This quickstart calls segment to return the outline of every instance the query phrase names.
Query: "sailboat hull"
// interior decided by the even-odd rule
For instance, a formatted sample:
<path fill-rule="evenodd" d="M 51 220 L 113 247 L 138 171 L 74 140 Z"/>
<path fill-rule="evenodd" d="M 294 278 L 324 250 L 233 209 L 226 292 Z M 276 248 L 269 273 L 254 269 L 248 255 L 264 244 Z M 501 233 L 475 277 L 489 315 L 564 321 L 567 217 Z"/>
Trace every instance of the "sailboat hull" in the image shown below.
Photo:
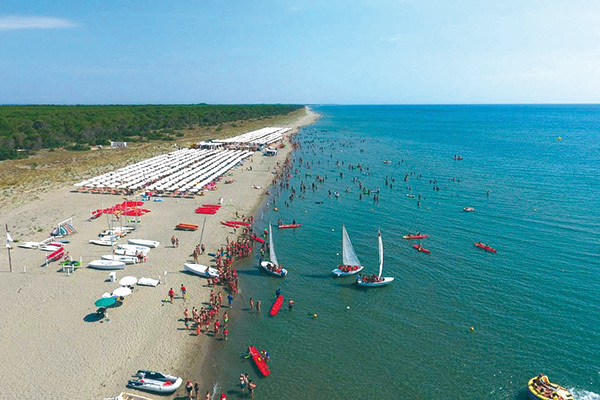
<path fill-rule="evenodd" d="M 277 266 L 269 261 L 263 261 L 260 263 L 260 267 L 265 271 L 270 274 L 278 277 L 282 277 L 286 276 L 288 272 L 286 269 L 282 268 L 280 273 L 273 271 L 269 268 L 277 267 Z"/>
<path fill-rule="evenodd" d="M 395 278 L 393 277 L 386 277 L 380 278 L 383 280 L 379 282 L 363 282 L 361 278 L 359 277 L 356 282 L 358 286 L 367 287 L 375 287 L 384 286 L 389 284 L 393 282 Z"/>
<path fill-rule="evenodd" d="M 339 267 L 333 270 L 332 269 L 332 274 L 333 274 L 339 277 L 343 276 L 347 276 L 354 275 L 361 271 L 364 267 L 360 266 L 357 266 L 357 269 L 346 272 L 342 271 Z"/>

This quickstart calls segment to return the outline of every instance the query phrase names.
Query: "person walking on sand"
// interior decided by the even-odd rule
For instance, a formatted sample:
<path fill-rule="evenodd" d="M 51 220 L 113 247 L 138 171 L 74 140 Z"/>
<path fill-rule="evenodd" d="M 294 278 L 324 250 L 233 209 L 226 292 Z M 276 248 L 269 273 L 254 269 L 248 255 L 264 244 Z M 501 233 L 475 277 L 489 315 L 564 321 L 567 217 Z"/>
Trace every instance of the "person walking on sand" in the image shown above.
<path fill-rule="evenodd" d="M 171 289 L 168 292 L 168 296 L 170 300 L 171 303 L 175 302 L 174 301 L 175 294 L 173 288 L 169 288 Z"/>
<path fill-rule="evenodd" d="M 191 381 L 192 380 L 188 380 L 185 387 L 186 392 L 188 400 L 192 400 L 192 397 L 193 385 Z"/>
<path fill-rule="evenodd" d="M 186 288 L 182 283 L 180 288 L 182 296 L 182 297 L 184 301 L 184 303 L 187 297 L 187 290 Z"/>
<path fill-rule="evenodd" d="M 252 311 L 254 307 L 254 301 L 252 297 L 251 297 L 249 301 L 250 311 Z"/>
<path fill-rule="evenodd" d="M 205 395 L 205 400 L 211 400 L 211 396 L 209 391 L 207 391 Z"/>
<path fill-rule="evenodd" d="M 232 308 L 233 295 L 230 293 L 229 292 L 227 299 L 228 298 L 229 309 L 230 308 Z"/>
<path fill-rule="evenodd" d="M 228 333 L 227 326 L 228 325 L 224 325 L 223 332 L 223 338 L 226 342 L 227 340 Z"/>
<path fill-rule="evenodd" d="M 194 387 L 195 399 L 198 400 L 199 400 L 200 392 L 200 384 L 199 382 L 195 382 Z"/>
<path fill-rule="evenodd" d="M 259 300 L 257 300 L 256 305 L 256 309 L 259 313 L 261 310 L 261 301 Z"/>

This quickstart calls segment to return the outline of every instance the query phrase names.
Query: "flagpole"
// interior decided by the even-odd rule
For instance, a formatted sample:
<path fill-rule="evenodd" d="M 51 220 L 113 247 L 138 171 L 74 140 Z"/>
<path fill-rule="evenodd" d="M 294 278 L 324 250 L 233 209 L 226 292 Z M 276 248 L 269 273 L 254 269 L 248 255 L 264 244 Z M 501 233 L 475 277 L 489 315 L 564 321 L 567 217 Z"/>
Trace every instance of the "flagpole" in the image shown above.
<path fill-rule="evenodd" d="M 5 227 L 7 235 L 7 241 L 6 245 L 8 254 L 9 267 L 9 271 L 12 272 L 12 265 L 10 252 L 11 246 L 10 247 L 10 242 L 8 239 L 8 226 L 6 223 Z"/>

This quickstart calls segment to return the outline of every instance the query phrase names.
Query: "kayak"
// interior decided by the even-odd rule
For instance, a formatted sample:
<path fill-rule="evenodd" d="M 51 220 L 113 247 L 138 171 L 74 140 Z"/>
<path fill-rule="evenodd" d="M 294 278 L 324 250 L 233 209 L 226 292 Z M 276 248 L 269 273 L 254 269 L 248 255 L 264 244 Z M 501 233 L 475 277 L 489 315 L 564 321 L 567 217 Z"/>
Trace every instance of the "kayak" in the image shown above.
<path fill-rule="evenodd" d="M 302 226 L 302 224 L 287 224 L 283 225 L 278 225 L 278 228 L 281 229 L 293 228 L 297 228 Z"/>
<path fill-rule="evenodd" d="M 280 309 L 282 305 L 283 301 L 283 296 L 281 295 L 279 295 L 276 299 L 272 307 L 271 308 L 269 315 L 272 316 L 276 316 Z"/>
<path fill-rule="evenodd" d="M 413 245 L 412 247 L 416 249 L 421 252 L 428 253 L 426 254 L 431 254 L 431 251 L 419 246 L 420 245 Z"/>
<path fill-rule="evenodd" d="M 175 229 L 180 230 L 194 231 L 198 229 L 198 225 L 192 224 L 181 223 L 177 225 L 176 225 Z"/>
<path fill-rule="evenodd" d="M 249 346 L 248 350 L 250 355 L 253 359 L 256 365 L 259 370 L 264 376 L 268 376 L 270 373 L 266 361 L 261 355 L 259 351 L 257 350 L 255 346 Z"/>
<path fill-rule="evenodd" d="M 430 235 L 424 234 L 416 235 L 410 234 L 408 234 L 403 236 L 403 239 L 419 239 L 426 238 Z"/>
<path fill-rule="evenodd" d="M 250 226 L 251 224 L 247 222 L 233 221 L 225 221 L 228 223 L 235 225 L 237 225 Z"/>
<path fill-rule="evenodd" d="M 251 237 L 252 239 L 264 244 L 264 239 L 259 237 L 255 235 L 252 235 Z"/>
<path fill-rule="evenodd" d="M 475 246 L 479 248 L 483 249 L 490 252 L 496 253 L 497 251 L 497 250 L 493 248 L 488 245 L 481 243 L 474 243 Z"/>
<path fill-rule="evenodd" d="M 463 211 L 467 212 L 471 212 L 475 211 L 475 208 L 471 207 L 465 207 L 464 206 Z"/>
<path fill-rule="evenodd" d="M 225 222 L 221 221 L 221 224 L 225 226 L 236 228 L 238 227 L 237 225 L 227 222 Z"/>

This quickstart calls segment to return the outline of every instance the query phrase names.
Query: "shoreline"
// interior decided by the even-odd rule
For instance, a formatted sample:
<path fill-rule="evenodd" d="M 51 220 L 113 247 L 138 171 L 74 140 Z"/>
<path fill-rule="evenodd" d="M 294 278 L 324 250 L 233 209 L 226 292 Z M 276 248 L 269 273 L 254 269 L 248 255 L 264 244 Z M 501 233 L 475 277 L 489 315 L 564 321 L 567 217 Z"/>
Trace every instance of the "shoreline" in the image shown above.
<path fill-rule="evenodd" d="M 209 337 L 190 335 L 179 321 L 183 314 L 182 301 L 178 300 L 173 304 L 165 304 L 163 300 L 170 286 L 177 290 L 181 282 L 187 286 L 191 297 L 186 306 L 198 305 L 208 299 L 209 289 L 202 278 L 181 273 L 183 263 L 190 259 L 189 254 L 199 239 L 200 232 L 173 231 L 174 225 L 181 222 L 203 223 L 192 210 L 202 203 L 216 203 L 220 197 L 232 199 L 233 206 L 221 208 L 216 218 L 207 218 L 204 240 L 208 253 L 225 244 L 226 238 L 235 236 L 218 221 L 235 218 L 235 212 L 249 216 L 257 212 L 264 202 L 273 177 L 271 170 L 294 150 L 286 138 L 286 147 L 275 157 L 264 157 L 258 154 L 230 172 L 233 184 L 220 184 L 218 190 L 193 199 L 166 198 L 163 202 L 146 202 L 144 206 L 153 211 L 143 217 L 138 230 L 130 237 L 141 237 L 161 241 L 161 246 L 150 253 L 147 263 L 127 266 L 126 271 L 117 271 L 117 280 L 126 275 L 166 278 L 166 282 L 155 288 L 139 287 L 125 301 L 122 307 L 110 309 L 106 322 L 93 321 L 96 308 L 92 304 L 104 292 L 113 290 L 117 285 L 108 281 L 108 272 L 81 268 L 69 276 L 59 272 L 59 264 L 53 263 L 48 267 L 39 267 L 46 253 L 18 248 L 15 242 L 11 251 L 13 271 L 9 274 L 7 252 L 0 252 L 0 300 L 0 312 L 9 323 L 2 334 L 4 343 L 12 343 L 4 349 L 2 372 L 20 376 L 19 381 L 7 382 L 4 395 L 9 399 L 37 396 L 41 386 L 45 398 L 59 398 L 86 393 L 89 397 L 100 398 L 114 396 L 123 391 L 138 392 L 126 388 L 127 379 L 139 369 L 152 369 L 175 374 L 201 383 L 201 393 L 212 389 L 209 370 L 218 350 Z M 37 199 L 5 212 L 1 222 L 8 225 L 13 239 L 40 241 L 49 236 L 49 232 L 57 222 L 71 217 L 78 233 L 71 237 L 67 249 L 75 259 L 82 257 L 83 266 L 107 251 L 99 246 L 90 245 L 86 241 L 107 227 L 105 218 L 89 221 L 89 210 L 122 202 L 120 196 L 72 193 L 69 186 L 44 193 Z M 306 108 L 307 114 L 290 124 L 296 129 L 288 135 L 295 135 L 301 127 L 314 122 L 319 116 Z M 180 249 L 171 248 L 169 238 L 174 234 L 181 240 Z M 66 387 L 62 383 L 66 376 L 79 384 Z M 209 264 L 208 255 L 202 255 L 197 262 Z M 35 388 L 26 387 L 25 382 L 36 382 Z M 171 398 L 186 391 L 182 386 Z M 260 190 L 253 189 L 254 185 L 261 186 Z M 252 164 L 252 171 L 244 170 Z"/>

